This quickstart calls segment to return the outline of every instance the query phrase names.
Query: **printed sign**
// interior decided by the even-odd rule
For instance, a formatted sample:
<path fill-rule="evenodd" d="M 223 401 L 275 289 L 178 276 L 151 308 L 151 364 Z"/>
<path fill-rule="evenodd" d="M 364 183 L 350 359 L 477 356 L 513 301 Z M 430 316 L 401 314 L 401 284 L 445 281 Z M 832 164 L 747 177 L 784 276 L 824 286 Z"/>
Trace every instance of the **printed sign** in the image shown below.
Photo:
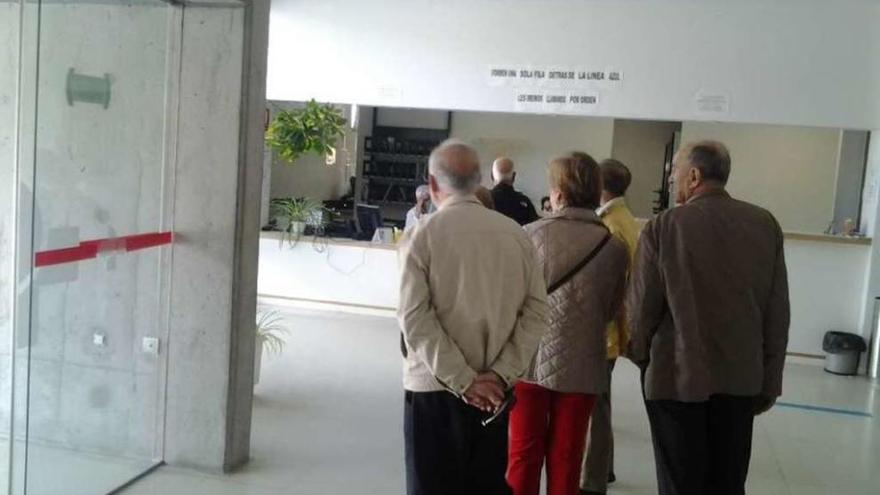
<path fill-rule="evenodd" d="M 695 113 L 702 116 L 715 117 L 728 116 L 730 113 L 730 98 L 729 94 L 721 92 L 710 92 L 700 91 L 695 97 Z"/>
<path fill-rule="evenodd" d="M 515 106 L 518 110 L 547 112 L 554 113 L 565 113 L 582 114 L 594 111 L 599 102 L 599 95 L 595 93 L 577 92 L 562 92 L 549 90 L 542 92 L 518 92 L 515 97 Z"/>
<path fill-rule="evenodd" d="M 623 73 L 618 70 L 611 68 L 601 70 L 580 68 L 523 66 L 507 65 L 509 66 L 495 66 L 489 67 L 487 72 L 489 85 L 494 87 L 505 86 L 523 87 L 536 86 L 541 86 L 565 88 L 583 88 L 595 86 L 600 86 L 611 89 L 623 82 Z"/>

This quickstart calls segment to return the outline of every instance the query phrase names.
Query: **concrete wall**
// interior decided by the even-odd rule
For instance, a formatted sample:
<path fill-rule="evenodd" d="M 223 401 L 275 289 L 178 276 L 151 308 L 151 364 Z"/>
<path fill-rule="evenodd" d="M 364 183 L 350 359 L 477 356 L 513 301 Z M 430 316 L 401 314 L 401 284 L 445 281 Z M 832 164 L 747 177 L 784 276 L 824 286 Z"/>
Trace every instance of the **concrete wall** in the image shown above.
<path fill-rule="evenodd" d="M 483 184 L 491 187 L 491 164 L 498 156 L 508 156 L 515 162 L 517 173 L 516 186 L 529 196 L 539 209 L 541 197 L 548 195 L 546 168 L 549 161 L 553 158 L 575 150 L 586 151 L 598 160 L 610 156 L 614 124 L 612 119 L 562 116 L 526 115 L 479 112 L 453 112 L 451 136 L 471 142 L 478 151 L 483 169 Z"/>
<path fill-rule="evenodd" d="M 656 0 L 637 1 L 578 0 L 518 1 L 513 6 L 493 0 L 376 0 L 371 2 L 275 0 L 272 11 L 268 92 L 270 99 L 301 101 L 313 97 L 319 100 L 387 106 L 518 112 L 517 88 L 491 86 L 488 75 L 492 66 L 570 67 L 597 70 L 615 68 L 624 72 L 622 85 L 597 87 L 600 102 L 592 112 L 598 115 L 663 120 L 717 120 L 870 129 L 880 122 L 880 63 L 879 7 L 875 2 L 806 0 L 755 2 Z M 695 99 L 700 92 L 728 97 L 728 112 L 698 112 Z"/>
<path fill-rule="evenodd" d="M 734 196 L 757 204 L 768 209 L 775 215 L 785 231 L 817 233 L 823 232 L 834 218 L 833 210 L 836 184 L 840 134 L 838 130 L 801 127 L 684 122 L 682 134 L 682 143 L 700 139 L 716 139 L 725 143 L 730 149 L 732 160 L 732 171 L 728 189 Z"/>
<path fill-rule="evenodd" d="M 653 214 L 654 202 L 659 196 L 654 192 L 661 187 L 664 163 L 665 148 L 675 132 L 681 130 L 681 123 L 661 121 L 648 121 L 616 119 L 614 123 L 614 132 L 611 156 L 625 164 L 632 171 L 633 180 L 627 195 L 627 202 L 636 217 L 651 218 Z"/>

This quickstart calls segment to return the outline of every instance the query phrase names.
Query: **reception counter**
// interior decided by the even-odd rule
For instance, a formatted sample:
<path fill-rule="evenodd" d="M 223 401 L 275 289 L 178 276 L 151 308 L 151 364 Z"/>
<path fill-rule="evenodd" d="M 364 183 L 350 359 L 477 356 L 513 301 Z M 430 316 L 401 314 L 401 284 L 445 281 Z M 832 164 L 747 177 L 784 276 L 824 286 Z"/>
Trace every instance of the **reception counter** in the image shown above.
<path fill-rule="evenodd" d="M 276 232 L 263 232 L 260 241 L 258 292 L 260 297 L 285 300 L 307 306 L 332 307 L 345 310 L 374 312 L 390 314 L 396 309 L 398 297 L 398 270 L 395 246 L 346 239 L 317 238 L 306 235 L 292 242 L 288 237 Z"/>
<path fill-rule="evenodd" d="M 342 239 L 319 239 L 304 237 L 294 243 L 284 240 L 279 233 L 263 232 L 260 243 L 260 267 L 258 292 L 265 301 L 284 301 L 302 306 L 389 315 L 393 315 L 398 302 L 398 267 L 395 246 Z M 786 233 L 786 254 L 789 276 L 792 322 L 789 351 L 808 355 L 821 355 L 821 341 L 826 330 L 840 330 L 858 333 L 872 240 L 808 234 Z"/>

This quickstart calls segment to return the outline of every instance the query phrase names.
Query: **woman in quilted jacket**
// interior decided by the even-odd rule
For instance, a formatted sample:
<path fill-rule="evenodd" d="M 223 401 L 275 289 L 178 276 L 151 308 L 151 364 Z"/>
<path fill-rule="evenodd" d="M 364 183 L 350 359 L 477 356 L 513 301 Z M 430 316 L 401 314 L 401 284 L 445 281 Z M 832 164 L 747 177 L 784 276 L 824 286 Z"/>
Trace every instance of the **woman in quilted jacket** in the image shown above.
<path fill-rule="evenodd" d="M 537 354 L 523 380 L 515 386 L 516 403 L 511 412 L 508 471 L 507 479 L 515 495 L 539 495 L 542 466 L 547 468 L 547 495 L 576 495 L 579 490 L 579 480 L 589 418 L 597 394 L 607 391 L 606 327 L 618 315 L 624 291 L 628 258 L 625 245 L 610 234 L 596 214 L 602 189 L 600 170 L 595 160 L 585 153 L 575 153 L 549 162 L 548 173 L 552 214 L 525 227 L 537 250 L 547 285 L 550 310 L 550 329 L 542 339 Z"/>

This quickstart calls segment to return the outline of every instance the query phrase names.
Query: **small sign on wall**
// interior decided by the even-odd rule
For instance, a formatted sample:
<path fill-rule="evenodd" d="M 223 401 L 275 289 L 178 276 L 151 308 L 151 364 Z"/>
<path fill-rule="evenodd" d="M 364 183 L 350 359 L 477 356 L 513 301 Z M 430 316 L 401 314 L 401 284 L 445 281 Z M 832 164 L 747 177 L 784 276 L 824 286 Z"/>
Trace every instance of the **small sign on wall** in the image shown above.
<path fill-rule="evenodd" d="M 559 113 L 576 115 L 594 113 L 600 102 L 600 91 L 612 91 L 619 87 L 623 80 L 623 72 L 613 68 L 598 69 L 536 65 L 521 65 L 512 64 L 488 67 L 486 74 L 489 86 L 499 88 L 509 88 L 514 110 L 526 112 Z"/>
<path fill-rule="evenodd" d="M 695 96 L 694 102 L 695 104 L 695 114 L 707 117 L 725 117 L 730 115 L 730 95 L 726 92 L 718 92 L 700 91 Z"/>

